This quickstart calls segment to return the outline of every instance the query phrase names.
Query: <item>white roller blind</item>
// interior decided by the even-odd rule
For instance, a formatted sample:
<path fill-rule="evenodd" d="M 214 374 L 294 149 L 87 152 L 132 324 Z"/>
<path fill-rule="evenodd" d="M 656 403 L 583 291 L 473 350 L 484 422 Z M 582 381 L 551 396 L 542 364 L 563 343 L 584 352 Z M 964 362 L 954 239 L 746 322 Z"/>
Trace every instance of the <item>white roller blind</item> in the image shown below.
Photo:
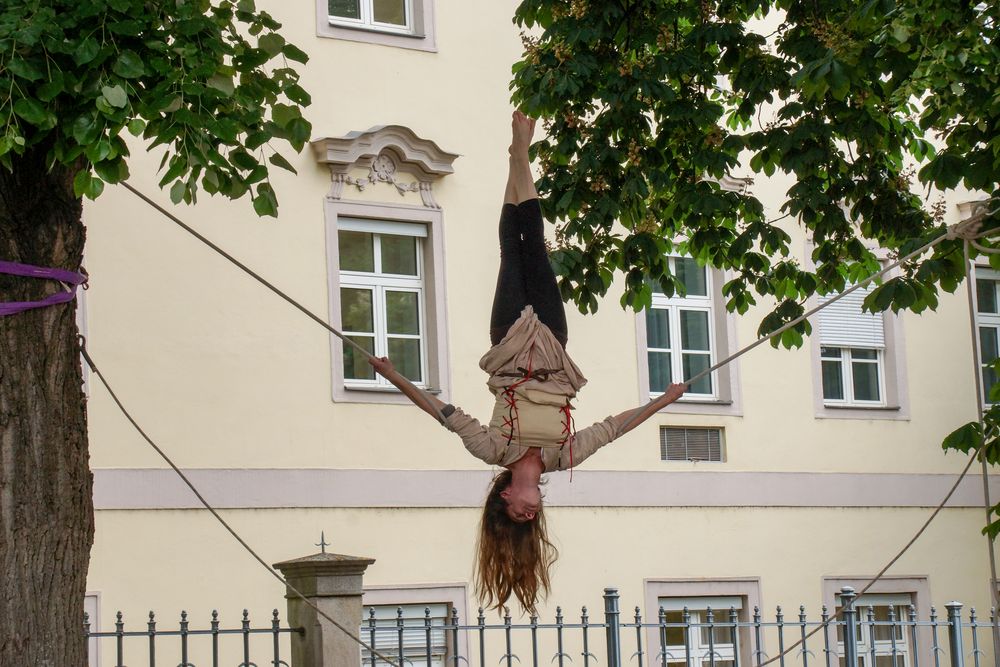
<path fill-rule="evenodd" d="M 691 611 L 703 611 L 710 607 L 716 615 L 716 620 L 720 620 L 716 612 L 727 612 L 731 607 L 741 611 L 743 607 L 743 598 L 739 596 L 701 596 L 697 597 L 664 597 L 658 598 L 658 605 L 666 611 L 681 611 L 686 607 Z"/>
<path fill-rule="evenodd" d="M 380 220 L 340 217 L 337 222 L 338 230 L 405 236 L 424 237 L 428 236 L 426 225 L 419 223 L 400 222 Z"/>
<path fill-rule="evenodd" d="M 852 293 L 819 311 L 820 340 L 822 345 L 841 347 L 885 348 L 883 316 L 862 311 L 862 303 L 873 288 L 869 285 Z M 819 303 L 826 303 L 833 295 L 820 298 Z"/>
<path fill-rule="evenodd" d="M 861 596 L 855 600 L 855 608 L 861 609 L 870 606 L 909 606 L 912 602 L 911 594 L 903 593 L 880 593 L 878 594 L 867 594 Z M 838 595 L 838 604 L 840 601 L 840 596 Z"/>

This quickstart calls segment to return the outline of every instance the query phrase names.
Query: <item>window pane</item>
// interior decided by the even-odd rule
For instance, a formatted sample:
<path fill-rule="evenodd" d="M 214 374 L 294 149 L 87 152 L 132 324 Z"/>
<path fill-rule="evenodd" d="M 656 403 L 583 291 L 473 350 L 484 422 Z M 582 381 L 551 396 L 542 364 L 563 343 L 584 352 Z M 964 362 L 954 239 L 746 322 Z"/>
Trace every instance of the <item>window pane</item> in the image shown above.
<path fill-rule="evenodd" d="M 708 321 L 708 311 L 680 310 L 680 322 L 682 349 L 708 351 L 710 350 Z"/>
<path fill-rule="evenodd" d="M 698 354 L 684 353 L 682 360 L 684 379 L 691 378 L 695 375 L 711 367 L 710 360 L 710 356 L 706 354 Z M 711 374 L 709 374 L 692 383 L 690 387 L 689 393 L 696 394 L 712 394 Z"/>
<path fill-rule="evenodd" d="M 834 347 L 821 347 L 821 357 L 826 358 L 841 359 L 842 353 L 842 349 Z"/>
<path fill-rule="evenodd" d="M 329 15 L 343 18 L 360 19 L 360 11 L 359 0 L 328 0 L 328 7 Z"/>
<path fill-rule="evenodd" d="M 976 282 L 977 292 L 978 313 L 998 313 L 996 290 L 997 281 L 977 278 Z"/>
<path fill-rule="evenodd" d="M 871 349 L 865 349 L 851 348 L 851 354 L 853 359 L 858 359 L 877 360 L 878 356 L 877 350 Z"/>
<path fill-rule="evenodd" d="M 685 642 L 685 637 L 686 629 L 683 627 L 666 627 L 666 646 L 683 646 Z M 667 611 L 664 616 L 667 624 L 676 624 L 683 623 L 683 615 L 681 611 Z"/>
<path fill-rule="evenodd" d="M 345 379 L 356 379 L 375 380 L 374 368 L 367 362 L 367 357 L 357 352 L 353 346 L 344 342 L 343 347 L 344 375 Z M 363 336 L 348 336 L 349 339 L 357 343 L 370 353 L 374 355 L 374 338 Z"/>
<path fill-rule="evenodd" d="M 392 334 L 404 334 L 419 335 L 420 331 L 419 324 L 419 314 L 418 293 L 411 292 L 386 291 L 387 333 Z"/>
<path fill-rule="evenodd" d="M 852 368 L 854 395 L 855 399 L 861 401 L 876 401 L 880 400 L 878 370 L 879 364 L 868 362 L 852 362 Z"/>
<path fill-rule="evenodd" d="M 988 403 L 990 402 L 989 397 L 991 389 L 997 383 L 997 377 L 995 371 L 989 367 L 983 367 L 982 371 L 983 379 L 983 383 L 984 401 Z"/>
<path fill-rule="evenodd" d="M 993 327 L 979 327 L 981 362 L 985 364 L 993 362 L 998 357 L 998 340 L 997 329 Z"/>
<path fill-rule="evenodd" d="M 668 352 L 654 352 L 650 351 L 648 357 L 650 392 L 656 393 L 665 391 L 671 380 L 671 354 Z"/>
<path fill-rule="evenodd" d="M 373 324 L 372 291 L 367 289 L 347 288 L 341 288 L 341 313 L 342 325 L 345 331 L 358 332 L 374 332 Z"/>
<path fill-rule="evenodd" d="M 822 360 L 822 372 L 823 398 L 827 400 L 844 400 L 844 389 L 842 375 L 842 366 L 838 356 L 838 361 Z"/>
<path fill-rule="evenodd" d="M 376 22 L 402 26 L 406 26 L 405 5 L 405 0 L 373 0 L 374 18 Z"/>
<path fill-rule="evenodd" d="M 897 654 L 894 658 L 891 654 L 887 655 L 876 655 L 875 667 L 904 667 L 905 663 L 904 657 L 900 651 L 901 647 L 897 646 Z"/>
<path fill-rule="evenodd" d="M 707 290 L 706 269 L 699 266 L 695 260 L 688 258 L 677 258 L 675 261 L 675 273 L 678 278 L 686 287 L 686 292 L 688 296 L 708 296 Z"/>
<path fill-rule="evenodd" d="M 649 348 L 669 349 L 671 347 L 670 342 L 669 319 L 669 310 L 657 308 L 648 308 L 646 312 L 647 346 Z"/>
<path fill-rule="evenodd" d="M 341 270 L 369 272 L 374 272 L 373 235 L 365 232 L 349 231 L 338 231 L 340 266 Z"/>
<path fill-rule="evenodd" d="M 380 235 L 381 245 L 382 273 L 417 276 L 417 239 L 413 237 L 390 235 Z"/>
<path fill-rule="evenodd" d="M 420 353 L 420 339 L 410 339 L 388 338 L 388 350 L 389 356 L 398 372 L 408 379 L 415 382 L 422 381 Z"/>
<path fill-rule="evenodd" d="M 717 657 L 714 662 L 715 667 L 733 667 L 734 663 L 732 660 L 722 660 Z M 711 667 L 712 663 L 711 661 L 706 659 L 702 661 L 702 667 Z M 707 645 L 704 647 L 707 652 Z"/>
<path fill-rule="evenodd" d="M 715 626 L 712 630 L 714 645 L 717 649 L 721 647 L 732 647 L 732 627 L 721 627 Z M 728 622 L 729 617 L 728 610 L 719 610 L 717 613 L 714 609 L 715 618 L 714 623 L 719 624 Z M 707 647 L 709 643 L 709 627 L 701 627 L 701 641 L 704 647 Z M 719 665 L 721 661 L 717 657 L 715 665 Z"/>

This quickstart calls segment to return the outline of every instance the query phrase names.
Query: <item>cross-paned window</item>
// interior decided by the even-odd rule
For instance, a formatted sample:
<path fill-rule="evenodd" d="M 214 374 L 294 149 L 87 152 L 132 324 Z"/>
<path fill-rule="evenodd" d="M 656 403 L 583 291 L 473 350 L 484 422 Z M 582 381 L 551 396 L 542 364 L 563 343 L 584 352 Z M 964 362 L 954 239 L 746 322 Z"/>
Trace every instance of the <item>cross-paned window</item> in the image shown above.
<path fill-rule="evenodd" d="M 671 270 L 686 287 L 686 294 L 668 297 L 654 283 L 652 305 L 646 311 L 646 344 L 650 394 L 660 394 L 673 382 L 682 382 L 710 367 L 714 360 L 713 303 L 710 273 L 691 258 L 670 257 L 669 261 Z M 711 398 L 716 396 L 715 382 L 711 374 L 699 379 L 692 384 L 686 396 L 690 397 Z"/>
<path fill-rule="evenodd" d="M 389 357 L 402 375 L 416 384 L 423 384 L 426 376 L 426 357 L 423 255 L 422 245 L 427 234 L 426 226 L 419 224 L 341 218 L 338 228 L 340 267 L 340 307 L 343 333 L 371 354 Z M 365 356 L 345 344 L 343 356 L 344 381 L 346 386 L 390 386 L 387 380 L 375 373 Z"/>
<path fill-rule="evenodd" d="M 857 598 L 854 603 L 857 623 L 856 632 L 859 667 L 908 667 L 911 650 L 911 633 L 903 624 L 907 619 L 912 599 L 909 594 L 869 594 Z M 840 664 L 845 667 L 844 650 L 844 625 L 837 625 L 838 650 L 840 655 Z M 872 653 L 874 648 L 875 659 L 872 664 Z"/>
<path fill-rule="evenodd" d="M 665 628 L 665 637 L 659 650 L 663 653 L 651 662 L 658 665 L 665 659 L 666 664 L 673 666 L 687 665 L 686 656 L 690 654 L 692 667 L 710 667 L 713 656 L 715 667 L 733 667 L 739 648 L 739 632 L 730 622 L 730 610 L 735 609 L 739 621 L 739 613 L 743 606 L 743 598 L 738 596 L 720 597 L 658 597 L 659 607 L 664 610 L 665 622 L 672 627 Z M 685 606 L 689 615 L 688 622 L 695 627 L 683 627 Z M 710 608 L 712 613 L 711 622 L 708 612 Z"/>
<path fill-rule="evenodd" d="M 328 0 L 329 21 L 333 24 L 404 33 L 413 33 L 413 17 L 412 0 Z"/>
<path fill-rule="evenodd" d="M 979 351 L 981 367 L 980 378 L 982 385 L 984 402 L 989 403 L 989 391 L 997 382 L 996 374 L 990 366 L 1000 355 L 1000 287 L 1000 272 L 991 269 L 979 268 L 976 272 L 976 314 L 978 333 Z"/>

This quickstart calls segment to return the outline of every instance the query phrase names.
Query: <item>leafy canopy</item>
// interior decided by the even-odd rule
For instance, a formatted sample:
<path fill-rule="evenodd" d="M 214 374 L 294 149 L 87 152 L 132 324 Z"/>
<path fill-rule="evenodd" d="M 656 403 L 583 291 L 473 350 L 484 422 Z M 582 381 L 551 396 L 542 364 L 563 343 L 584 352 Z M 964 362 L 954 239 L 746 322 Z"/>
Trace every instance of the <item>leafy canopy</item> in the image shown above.
<path fill-rule="evenodd" d="M 15 156 L 30 151 L 44 151 L 50 164 L 63 164 L 76 174 L 72 185 L 77 196 L 98 197 L 106 184 L 128 179 L 128 149 L 123 130 L 144 138 L 150 147 L 165 146 L 159 186 L 169 187 L 172 201 L 192 203 L 199 188 L 235 199 L 249 194 L 258 215 L 277 215 L 277 200 L 268 180 L 268 163 L 294 172 L 293 166 L 269 143 L 278 138 L 300 151 L 312 132 L 300 109 L 311 102 L 290 62 L 306 63 L 307 55 L 276 32 L 281 27 L 268 13 L 256 10 L 253 0 L 171 0 L 165 3 L 140 0 L 7 0 L 0 9 L 0 90 L 7 94 L 0 110 L 0 163 L 7 169 L 15 168 Z"/>
<path fill-rule="evenodd" d="M 948 190 L 960 184 L 999 196 L 1000 37 L 997 4 L 947 0 L 816 0 L 807 3 L 777 0 L 523 0 L 514 20 L 529 31 L 522 60 L 514 65 L 513 98 L 524 111 L 545 119 L 549 135 L 535 145 L 547 218 L 561 221 L 554 258 L 564 297 L 593 312 L 618 271 L 626 277 L 622 305 L 639 309 L 650 305 L 653 285 L 668 295 L 685 290 L 666 262 L 669 253 L 687 253 L 704 264 L 731 270 L 733 277 L 722 287 L 730 310 L 744 313 L 763 296 L 778 303 L 760 325 L 762 335 L 799 315 L 808 296 L 839 291 L 879 268 L 871 244 L 903 256 L 942 233 L 942 208 L 924 208 L 917 186 Z M 964 274 L 960 241 L 947 241 L 871 294 L 866 305 L 874 310 L 935 308 L 939 287 L 953 292 Z M 751 190 L 721 188 L 725 176 L 748 167 L 757 173 L 784 175 L 792 181 L 779 210 L 805 228 L 813 243 L 813 270 L 806 270 L 791 254 L 789 235 Z M 799 346 L 810 328 L 805 322 L 780 337 L 784 346 Z"/>

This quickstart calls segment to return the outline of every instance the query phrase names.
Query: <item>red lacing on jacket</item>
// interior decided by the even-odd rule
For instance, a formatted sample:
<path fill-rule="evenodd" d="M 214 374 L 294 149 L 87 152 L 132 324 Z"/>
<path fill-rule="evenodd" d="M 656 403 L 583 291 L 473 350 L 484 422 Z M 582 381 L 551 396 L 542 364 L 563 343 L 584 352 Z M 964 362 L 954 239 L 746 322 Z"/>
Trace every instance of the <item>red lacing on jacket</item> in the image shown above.
<path fill-rule="evenodd" d="M 568 401 L 560 410 L 564 414 L 563 430 L 564 438 L 561 445 L 560 450 L 568 443 L 570 448 L 569 450 L 570 462 L 570 482 L 572 482 L 573 470 L 574 465 L 573 458 L 573 449 L 575 434 L 576 434 L 575 425 L 571 412 L 572 408 Z"/>
<path fill-rule="evenodd" d="M 517 436 L 520 441 L 520 436 L 518 414 L 517 401 L 515 392 L 516 388 L 525 383 L 532 378 L 532 366 L 531 353 L 533 349 L 533 345 L 529 350 L 528 359 L 528 369 L 517 368 L 523 372 L 523 377 L 504 389 L 503 396 L 507 404 L 508 410 L 508 416 L 503 419 L 503 424 L 509 431 L 506 447 L 509 446 L 514 436 L 514 431 L 517 427 Z"/>

